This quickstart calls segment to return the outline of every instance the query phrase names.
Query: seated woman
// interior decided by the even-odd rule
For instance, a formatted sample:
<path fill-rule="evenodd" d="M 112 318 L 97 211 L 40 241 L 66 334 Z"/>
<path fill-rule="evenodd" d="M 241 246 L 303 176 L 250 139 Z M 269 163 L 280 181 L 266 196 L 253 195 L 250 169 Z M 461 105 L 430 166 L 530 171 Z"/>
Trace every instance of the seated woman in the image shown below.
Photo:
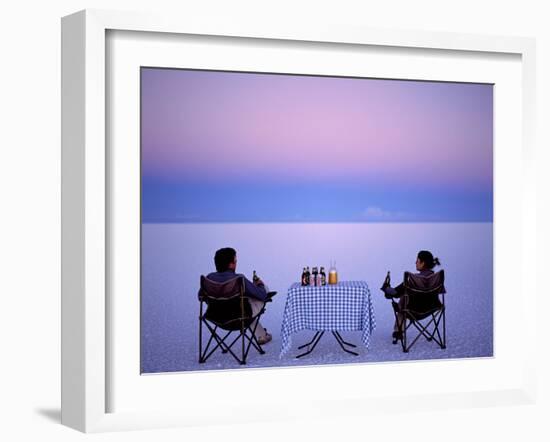
<path fill-rule="evenodd" d="M 404 316 L 402 312 L 405 300 L 403 296 L 404 292 L 403 282 L 394 288 L 392 288 L 388 279 L 386 279 L 380 290 L 384 291 L 386 299 L 399 298 L 398 302 L 392 301 L 397 313 L 392 336 L 395 344 L 401 337 L 402 339 L 403 331 Z M 441 263 L 438 258 L 434 258 L 433 255 L 430 251 L 423 250 L 418 253 L 416 261 L 416 269 L 421 276 L 428 276 L 434 273 L 433 268 Z M 439 296 L 435 295 L 435 297 L 428 297 L 423 299 L 423 305 L 416 306 L 422 310 L 431 307 L 436 307 L 440 306 Z M 413 306 L 409 305 L 409 309 Z"/>

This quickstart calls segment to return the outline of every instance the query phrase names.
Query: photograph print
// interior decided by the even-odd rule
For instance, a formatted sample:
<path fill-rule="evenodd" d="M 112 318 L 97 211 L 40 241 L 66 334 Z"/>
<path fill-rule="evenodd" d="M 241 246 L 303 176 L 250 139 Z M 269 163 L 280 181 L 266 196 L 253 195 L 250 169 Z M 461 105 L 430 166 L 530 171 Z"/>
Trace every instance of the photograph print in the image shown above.
<path fill-rule="evenodd" d="M 141 374 L 158 373 L 491 357 L 493 353 L 493 84 L 253 72 L 141 67 L 140 76 L 141 210 L 140 303 Z"/>

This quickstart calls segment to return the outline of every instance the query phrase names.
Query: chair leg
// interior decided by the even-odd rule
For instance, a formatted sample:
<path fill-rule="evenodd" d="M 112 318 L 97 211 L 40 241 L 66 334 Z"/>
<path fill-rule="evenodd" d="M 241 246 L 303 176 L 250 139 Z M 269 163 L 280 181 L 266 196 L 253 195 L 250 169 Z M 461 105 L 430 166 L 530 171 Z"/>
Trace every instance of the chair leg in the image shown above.
<path fill-rule="evenodd" d="M 202 345 L 199 345 L 199 363 L 203 363 L 207 361 L 207 360 L 214 352 L 219 346 L 223 348 L 216 334 L 217 327 L 214 329 L 211 328 L 207 322 L 203 318 L 203 321 L 211 333 L 210 337 L 203 351 L 202 349 Z M 216 346 L 209 352 L 208 351 L 213 340 L 217 341 L 216 342 Z M 202 322 L 201 325 L 202 328 Z"/>
<path fill-rule="evenodd" d="M 202 330 L 203 310 L 203 304 L 201 300 L 200 305 L 199 325 L 199 363 L 203 363 L 204 361 L 202 358 Z"/>
<path fill-rule="evenodd" d="M 215 337 L 211 329 L 211 334 L 206 345 L 203 352 L 201 348 L 201 352 L 199 356 L 199 362 L 202 363 L 206 362 L 207 360 L 214 351 L 220 346 L 218 342 L 216 340 L 216 346 L 208 352 L 213 341 Z"/>
<path fill-rule="evenodd" d="M 401 341 L 403 350 L 403 352 L 408 352 L 412 346 L 416 343 L 421 336 L 425 337 L 427 341 L 435 341 L 441 349 L 445 349 L 446 347 L 445 310 L 444 309 L 437 314 L 432 314 L 430 319 L 427 323 L 413 318 L 408 319 L 409 323 L 407 325 L 407 318 L 405 318 L 405 325 L 403 328 L 403 332 Z M 415 327 L 418 333 L 410 343 L 408 343 L 407 331 L 411 326 Z M 441 323 L 443 328 L 442 332 L 443 336 L 442 337 L 439 327 Z"/>
<path fill-rule="evenodd" d="M 240 363 L 242 365 L 246 364 L 245 344 L 245 338 L 244 333 L 245 335 L 244 324 L 244 320 L 241 320 L 241 332 L 242 352 L 242 357 Z"/>
<path fill-rule="evenodd" d="M 260 354 L 265 354 L 265 352 L 262 347 L 259 343 L 256 337 L 255 333 L 257 329 L 259 323 L 259 319 L 258 318 L 255 322 L 254 328 L 252 330 L 249 325 L 248 329 L 247 327 L 247 331 L 250 331 L 251 335 L 251 338 L 249 338 L 250 342 L 254 347 Z"/>
<path fill-rule="evenodd" d="M 206 320 L 202 320 L 210 332 L 210 337 L 204 349 L 199 356 L 199 362 L 201 363 L 206 362 L 213 353 L 219 348 L 222 350 L 222 353 L 226 353 L 228 352 L 239 362 L 241 361 L 234 353 L 231 348 L 236 341 L 239 337 L 238 335 L 229 346 L 226 341 L 233 332 L 234 331 L 229 331 L 222 337 L 217 334 L 218 326 L 212 327 Z M 210 349 L 213 340 L 217 343 Z"/>
<path fill-rule="evenodd" d="M 429 324 L 425 327 L 419 322 L 417 320 L 409 319 L 409 324 L 407 328 L 414 326 L 419 332 L 409 345 L 405 345 L 405 352 L 408 352 L 412 347 L 420 338 L 422 336 L 427 337 L 426 334 L 427 326 L 429 326 Z"/>
<path fill-rule="evenodd" d="M 394 329 L 401 330 L 402 330 L 402 325 L 399 319 L 398 306 L 396 302 L 392 300 L 392 306 L 394 314 L 395 321 L 394 324 Z M 392 344 L 395 344 L 394 345 L 398 343 L 398 341 L 402 342 L 402 336 L 400 337 L 393 337 Z"/>
<path fill-rule="evenodd" d="M 410 346 L 408 349 L 407 344 L 407 329 L 410 327 L 411 323 L 409 319 L 409 324 L 407 327 L 407 319 L 406 314 L 403 315 L 402 326 L 402 348 L 404 353 L 408 353 Z"/>
<path fill-rule="evenodd" d="M 257 339 L 250 328 L 246 329 L 251 333 L 251 337 L 246 336 L 249 342 L 249 346 L 250 346 L 254 347 L 257 352 L 262 355 L 266 353 L 263 349 L 261 345 L 257 340 Z"/>
<path fill-rule="evenodd" d="M 444 346 L 443 339 L 439 330 L 439 327 L 442 320 L 442 312 L 439 312 L 439 314 L 436 319 L 434 327 L 434 332 L 431 334 L 434 335 L 433 339 L 442 349 Z M 435 334 L 437 334 L 437 338 L 436 339 Z"/>
<path fill-rule="evenodd" d="M 202 362 L 206 362 L 210 356 L 211 356 L 220 345 L 217 339 L 215 339 L 215 335 L 211 335 L 209 340 L 208 341 L 205 349 L 201 357 L 202 361 Z M 213 340 L 216 340 L 216 344 L 208 353 L 208 351 Z"/>
<path fill-rule="evenodd" d="M 442 345 L 442 340 L 441 335 L 439 331 L 439 326 L 441 319 L 441 313 L 440 311 L 438 315 L 437 313 L 432 313 L 432 318 L 426 327 L 426 331 L 428 327 L 433 321 L 434 324 L 433 331 L 426 336 L 427 341 L 435 341 L 438 345 Z M 436 335 L 437 333 L 437 339 L 435 335 Z"/>
<path fill-rule="evenodd" d="M 266 354 L 255 337 L 255 333 L 257 325 L 253 328 L 244 326 L 244 320 L 241 325 L 241 333 L 239 330 L 229 331 L 223 336 L 218 336 L 218 326 L 213 327 L 203 318 L 199 325 L 199 363 L 203 363 L 207 361 L 210 356 L 220 347 L 222 353 L 230 353 L 240 365 L 245 365 L 251 347 L 253 347 L 261 354 Z M 203 350 L 204 343 L 202 333 L 203 322 L 210 332 L 210 337 Z M 231 342 L 227 342 L 227 340 L 233 332 L 239 333 Z M 240 350 L 233 351 L 232 348 L 240 339 Z M 214 340 L 217 345 L 212 345 Z M 241 353 L 240 357 L 235 353 Z M 250 336 L 247 335 L 249 331 Z"/>
<path fill-rule="evenodd" d="M 433 320 L 435 324 L 433 332 L 431 333 L 426 337 L 427 341 L 432 341 L 434 338 L 434 334 L 436 333 L 437 329 L 437 323 L 435 323 L 435 319 L 436 320 L 435 314 L 432 313 L 432 322 Z"/>
<path fill-rule="evenodd" d="M 445 306 L 443 306 L 442 314 L 443 316 L 442 320 L 443 332 L 443 344 L 441 347 L 441 349 L 446 349 L 446 317 Z"/>

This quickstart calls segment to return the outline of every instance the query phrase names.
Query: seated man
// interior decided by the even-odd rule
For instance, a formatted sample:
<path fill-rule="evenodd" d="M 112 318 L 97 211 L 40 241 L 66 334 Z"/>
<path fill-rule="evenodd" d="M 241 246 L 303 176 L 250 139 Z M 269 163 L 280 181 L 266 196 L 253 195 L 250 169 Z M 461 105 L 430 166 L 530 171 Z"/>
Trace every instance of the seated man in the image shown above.
<path fill-rule="evenodd" d="M 235 249 L 231 248 L 223 248 L 217 250 L 214 258 L 216 271 L 207 275 L 207 278 L 215 282 L 223 283 L 238 276 L 243 276 L 245 283 L 245 294 L 251 307 L 253 316 L 258 314 L 264 306 L 268 291 L 262 280 L 258 278 L 254 283 L 248 280 L 244 275 L 236 274 L 237 258 Z M 268 333 L 256 318 L 258 324 L 252 323 L 252 330 L 256 326 L 255 336 L 259 344 L 263 345 L 272 340 L 272 335 Z"/>

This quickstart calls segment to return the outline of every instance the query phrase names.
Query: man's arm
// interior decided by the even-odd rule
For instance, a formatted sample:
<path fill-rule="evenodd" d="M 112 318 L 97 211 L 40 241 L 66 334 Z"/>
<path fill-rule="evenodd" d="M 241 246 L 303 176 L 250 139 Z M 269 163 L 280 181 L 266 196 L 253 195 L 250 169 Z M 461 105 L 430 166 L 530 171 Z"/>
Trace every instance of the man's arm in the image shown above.
<path fill-rule="evenodd" d="M 257 285 L 254 284 L 250 281 L 243 275 L 245 282 L 245 295 L 264 301 L 267 299 L 267 293 L 263 284 Z"/>

